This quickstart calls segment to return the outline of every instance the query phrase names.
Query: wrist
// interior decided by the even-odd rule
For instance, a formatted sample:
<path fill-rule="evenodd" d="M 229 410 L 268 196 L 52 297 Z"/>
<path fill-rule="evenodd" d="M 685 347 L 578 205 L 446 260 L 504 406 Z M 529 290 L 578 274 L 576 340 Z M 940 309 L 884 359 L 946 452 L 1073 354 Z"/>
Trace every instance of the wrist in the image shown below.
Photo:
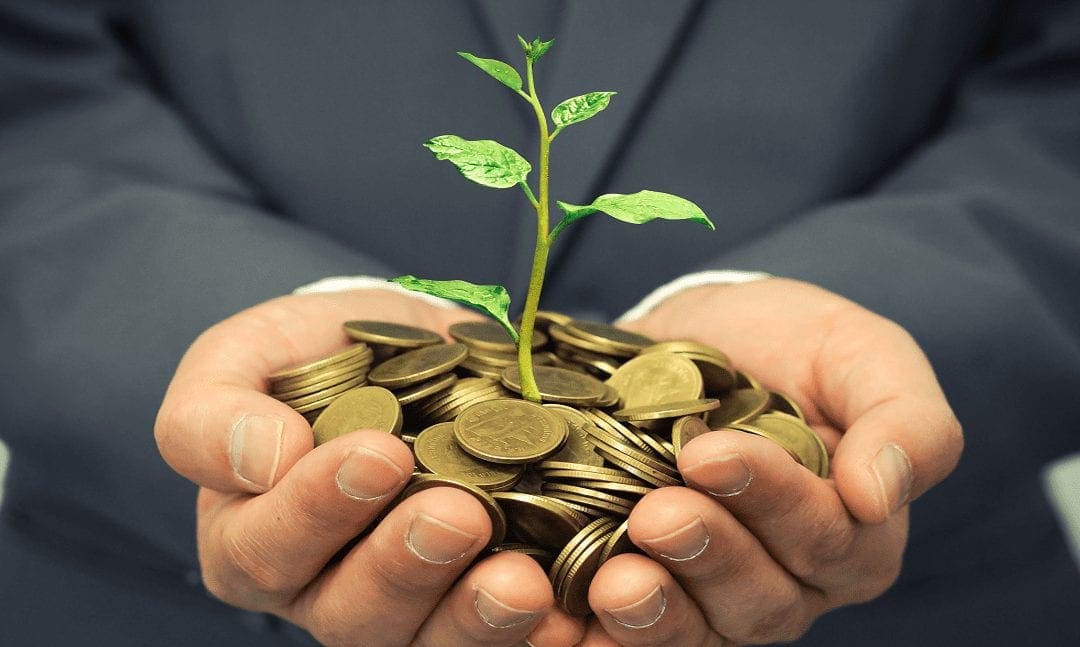
<path fill-rule="evenodd" d="M 381 277 L 361 275 L 357 276 L 341 276 L 327 277 L 311 283 L 300 286 L 293 290 L 292 294 L 321 294 L 359 290 L 385 290 L 392 293 L 399 294 L 424 303 L 445 309 L 459 309 L 458 305 L 449 300 L 409 290 L 398 284 Z"/>
<path fill-rule="evenodd" d="M 684 275 L 655 289 L 644 297 L 639 303 L 619 317 L 615 322 L 621 324 L 627 324 L 641 319 L 673 298 L 690 290 L 701 287 L 730 284 L 738 284 L 770 278 L 770 274 L 757 271 L 725 270 L 708 270 Z"/>

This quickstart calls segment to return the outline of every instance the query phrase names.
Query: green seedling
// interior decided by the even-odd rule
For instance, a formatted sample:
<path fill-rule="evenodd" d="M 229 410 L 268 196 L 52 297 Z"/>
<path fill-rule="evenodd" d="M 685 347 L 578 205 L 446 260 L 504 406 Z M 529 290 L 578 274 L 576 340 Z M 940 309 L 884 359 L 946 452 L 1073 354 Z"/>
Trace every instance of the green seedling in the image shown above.
<path fill-rule="evenodd" d="M 538 39 L 529 42 L 517 36 L 525 54 L 526 79 L 524 83 L 518 71 L 507 63 L 494 59 L 480 58 L 464 51 L 458 54 L 512 90 L 532 107 L 539 127 L 538 181 L 535 193 L 527 180 L 533 166 L 519 153 L 492 140 L 467 140 L 451 134 L 434 137 L 424 144 L 440 160 L 450 160 L 467 179 L 487 187 L 503 189 L 519 186 L 535 210 L 537 218 L 537 234 L 529 285 L 518 332 L 507 318 L 511 298 L 502 285 L 479 285 L 459 280 L 429 280 L 406 275 L 391 280 L 411 290 L 449 299 L 478 310 L 500 323 L 517 345 L 523 397 L 536 403 L 541 400 L 532 369 L 531 342 L 550 248 L 566 226 L 595 213 L 604 213 L 623 222 L 641 224 L 657 219 L 695 221 L 714 231 L 714 225 L 696 204 L 678 196 L 650 190 L 629 194 L 607 194 L 596 197 L 588 206 L 555 201 L 563 216 L 554 228 L 550 228 L 550 200 L 549 171 L 551 143 L 567 127 L 587 120 L 607 108 L 615 92 L 597 91 L 573 97 L 558 104 L 551 110 L 549 122 L 535 88 L 533 65 L 551 48 L 553 40 L 543 42 Z"/>

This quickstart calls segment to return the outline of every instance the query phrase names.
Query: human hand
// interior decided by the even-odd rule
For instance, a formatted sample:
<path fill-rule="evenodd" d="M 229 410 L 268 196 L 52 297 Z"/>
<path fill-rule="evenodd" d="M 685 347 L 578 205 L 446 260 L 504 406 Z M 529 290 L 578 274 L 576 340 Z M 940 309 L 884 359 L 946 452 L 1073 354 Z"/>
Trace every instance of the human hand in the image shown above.
<path fill-rule="evenodd" d="M 459 490 L 435 487 L 408 498 L 370 529 L 384 508 L 406 484 L 413 470 L 412 454 L 404 443 L 387 433 L 361 429 L 314 448 L 311 428 L 302 416 L 267 394 L 267 377 L 275 371 L 334 352 L 348 343 L 341 324 L 348 319 L 380 319 L 427 328 L 445 334 L 450 323 L 475 316 L 463 309 L 442 309 L 386 289 L 283 297 L 250 308 L 210 328 L 194 342 L 182 360 L 164 398 L 154 429 L 160 452 L 174 470 L 201 486 L 197 506 L 199 556 L 206 588 L 223 601 L 242 608 L 273 613 L 303 627 L 324 643 L 335 645 L 513 645 L 527 638 L 538 647 L 575 644 L 582 635 L 582 623 L 555 608 L 552 590 L 544 572 L 530 557 L 504 552 L 469 566 L 486 544 L 491 531 L 487 514 L 476 500 Z M 352 541 L 364 531 L 371 531 L 353 546 Z"/>
<path fill-rule="evenodd" d="M 759 436 L 733 431 L 717 431 L 692 440 L 677 460 L 688 487 L 656 489 L 637 504 L 630 518 L 629 535 L 651 558 L 622 554 L 602 566 L 592 583 L 589 600 L 596 614 L 584 645 L 720 645 L 794 640 L 806 631 L 814 619 L 831 608 L 872 599 L 886 590 L 897 578 L 908 529 L 908 504 L 948 475 L 957 463 L 963 444 L 960 426 L 947 403 L 928 361 L 910 336 L 896 324 L 821 288 L 791 280 L 771 279 L 742 284 L 700 287 L 678 294 L 641 319 L 625 326 L 658 339 L 691 339 L 717 347 L 764 384 L 794 398 L 833 456 L 830 479 L 822 480 L 793 461 L 784 449 Z"/>

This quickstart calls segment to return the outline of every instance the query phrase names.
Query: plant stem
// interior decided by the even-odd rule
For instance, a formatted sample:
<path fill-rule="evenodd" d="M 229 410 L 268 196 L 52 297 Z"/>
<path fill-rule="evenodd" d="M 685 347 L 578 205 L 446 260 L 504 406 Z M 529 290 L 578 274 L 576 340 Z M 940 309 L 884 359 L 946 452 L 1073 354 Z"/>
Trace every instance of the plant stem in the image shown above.
<path fill-rule="evenodd" d="M 549 165 L 550 143 L 547 120 L 542 106 L 536 94 L 532 61 L 526 57 L 527 77 L 530 103 L 533 107 L 539 126 L 539 171 L 538 198 L 534 204 L 537 214 L 537 233 L 529 285 L 523 311 L 518 346 L 518 363 L 521 376 L 522 396 L 527 400 L 539 403 L 541 399 L 533 372 L 531 347 L 536 314 L 544 281 L 549 249 Z"/>

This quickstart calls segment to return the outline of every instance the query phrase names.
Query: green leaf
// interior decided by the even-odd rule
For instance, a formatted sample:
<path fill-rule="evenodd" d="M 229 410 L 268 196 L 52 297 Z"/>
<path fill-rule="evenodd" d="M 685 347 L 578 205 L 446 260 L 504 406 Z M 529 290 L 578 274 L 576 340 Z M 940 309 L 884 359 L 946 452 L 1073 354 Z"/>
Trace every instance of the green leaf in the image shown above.
<path fill-rule="evenodd" d="M 530 58 L 535 62 L 539 60 L 550 48 L 554 41 L 554 39 L 547 41 L 540 41 L 538 37 L 532 42 L 531 47 Z"/>
<path fill-rule="evenodd" d="M 510 297 L 506 289 L 499 285 L 479 285 L 461 280 L 435 280 L 423 279 L 410 275 L 404 275 L 389 280 L 410 290 L 438 297 L 449 299 L 475 309 L 491 317 L 504 327 L 516 343 L 518 339 L 518 333 L 508 319 L 508 311 L 510 303 Z"/>
<path fill-rule="evenodd" d="M 534 39 L 531 43 L 527 42 L 520 34 L 517 34 L 518 41 L 527 57 L 534 63 L 540 59 L 550 48 L 554 41 L 554 39 L 544 42 L 540 41 L 539 38 Z"/>
<path fill-rule="evenodd" d="M 522 80 L 518 72 L 511 65 L 496 59 L 492 59 L 480 58 L 466 52 L 458 52 L 458 54 L 475 65 L 494 78 L 513 90 L 518 91 L 522 91 Z"/>
<path fill-rule="evenodd" d="M 563 128 L 569 125 L 583 121 L 592 117 L 607 107 L 611 98 L 617 92 L 605 91 L 597 91 L 574 97 L 566 100 L 554 107 L 551 113 L 552 121 L 557 128 Z"/>
<path fill-rule="evenodd" d="M 715 231 L 715 226 L 698 206 L 689 200 L 670 194 L 647 190 L 643 190 L 633 194 L 607 194 L 599 196 L 589 205 L 580 206 L 557 201 L 557 206 L 567 214 L 557 228 L 563 228 L 570 223 L 597 212 L 603 212 L 618 220 L 633 224 L 643 224 L 655 219 L 676 220 L 690 220 L 699 223 Z"/>
<path fill-rule="evenodd" d="M 451 161 L 466 178 L 482 185 L 494 188 L 509 188 L 524 182 L 532 167 L 528 161 L 515 151 L 492 140 L 467 140 L 455 135 L 440 135 L 424 143 L 434 154 L 437 159 Z"/>

